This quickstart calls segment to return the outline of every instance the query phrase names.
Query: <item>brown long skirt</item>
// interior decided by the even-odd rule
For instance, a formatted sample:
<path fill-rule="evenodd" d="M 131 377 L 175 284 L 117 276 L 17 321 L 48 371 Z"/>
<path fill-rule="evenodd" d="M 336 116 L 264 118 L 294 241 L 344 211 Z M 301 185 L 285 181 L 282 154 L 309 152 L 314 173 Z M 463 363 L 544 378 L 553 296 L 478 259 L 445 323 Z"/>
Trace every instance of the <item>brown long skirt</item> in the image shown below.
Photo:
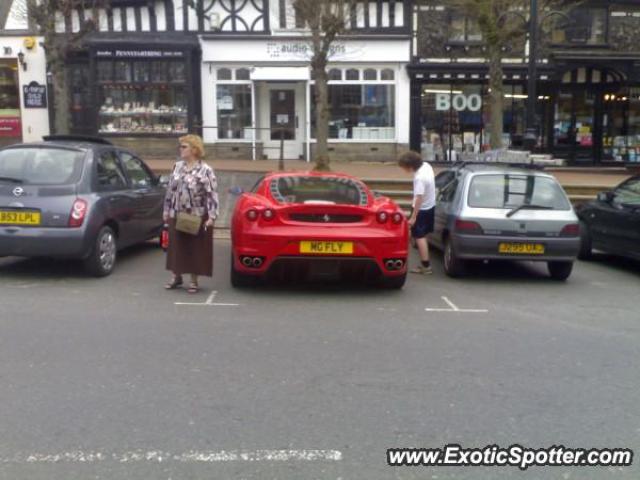
<path fill-rule="evenodd" d="M 166 268 L 174 273 L 178 275 L 185 274 L 192 274 L 211 277 L 213 272 L 213 228 L 204 229 L 204 223 L 208 220 L 205 215 L 200 232 L 196 235 L 180 232 L 175 229 L 176 219 L 170 219 L 169 224 L 169 242 L 166 259 Z"/>

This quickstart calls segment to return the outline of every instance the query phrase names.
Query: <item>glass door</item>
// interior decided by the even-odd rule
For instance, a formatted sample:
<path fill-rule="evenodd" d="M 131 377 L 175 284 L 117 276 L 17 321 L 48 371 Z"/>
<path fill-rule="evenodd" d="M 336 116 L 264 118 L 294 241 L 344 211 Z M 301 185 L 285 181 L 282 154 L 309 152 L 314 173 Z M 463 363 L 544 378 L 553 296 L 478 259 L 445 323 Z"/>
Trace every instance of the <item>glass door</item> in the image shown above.
<path fill-rule="evenodd" d="M 270 91 L 270 116 L 271 140 L 296 140 L 296 133 L 295 89 L 275 89 Z"/>

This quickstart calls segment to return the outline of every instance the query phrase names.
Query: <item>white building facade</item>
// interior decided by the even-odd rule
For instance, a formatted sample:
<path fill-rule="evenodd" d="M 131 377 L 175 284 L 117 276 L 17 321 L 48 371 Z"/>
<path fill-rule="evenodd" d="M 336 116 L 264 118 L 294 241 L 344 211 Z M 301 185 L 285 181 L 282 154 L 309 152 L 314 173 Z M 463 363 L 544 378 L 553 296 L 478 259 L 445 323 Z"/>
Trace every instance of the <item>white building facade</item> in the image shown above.
<path fill-rule="evenodd" d="M 264 158 L 313 159 L 315 140 L 315 84 L 309 64 L 311 49 L 308 32 L 296 16 L 291 0 L 272 1 L 264 4 L 268 12 L 256 12 L 255 5 L 245 11 L 237 11 L 238 18 L 247 18 L 234 32 L 221 11 L 212 12 L 219 30 L 201 35 L 203 136 L 206 143 L 214 145 L 218 156 L 260 159 Z M 409 12 L 404 2 L 370 1 L 358 4 L 352 11 L 348 34 L 339 38 L 333 45 L 328 69 L 330 111 L 329 140 L 333 158 L 351 159 L 366 158 L 392 159 L 409 144 L 409 115 L 410 81 L 405 69 L 410 59 Z M 257 31 L 250 29 L 242 30 L 252 24 Z"/>
<path fill-rule="evenodd" d="M 23 142 L 38 141 L 49 132 L 48 97 L 45 54 L 41 44 L 42 39 L 33 35 L 33 31 L 29 28 L 24 0 L 4 0 L 0 6 L 0 146 Z"/>

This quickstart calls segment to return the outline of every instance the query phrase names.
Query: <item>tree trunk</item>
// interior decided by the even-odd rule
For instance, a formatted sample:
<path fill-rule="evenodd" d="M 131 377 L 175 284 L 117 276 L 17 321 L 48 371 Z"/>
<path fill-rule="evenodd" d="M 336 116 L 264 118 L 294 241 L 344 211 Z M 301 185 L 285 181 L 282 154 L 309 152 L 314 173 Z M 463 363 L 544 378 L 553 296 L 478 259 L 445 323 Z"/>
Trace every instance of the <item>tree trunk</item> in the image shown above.
<path fill-rule="evenodd" d="M 314 65 L 315 75 L 316 80 L 315 85 L 316 117 L 316 147 L 315 170 L 322 171 L 330 171 L 330 162 L 328 145 L 329 127 L 329 119 L 330 115 L 328 93 L 328 75 L 326 71 L 326 64 L 324 65 Z"/>
<path fill-rule="evenodd" d="M 504 91 L 503 78 L 502 55 L 499 45 L 489 45 L 489 86 L 491 91 L 490 96 L 490 116 L 491 120 L 490 131 L 490 145 L 492 149 L 499 149 L 503 147 L 502 141 L 504 117 L 503 118 L 504 104 Z"/>
<path fill-rule="evenodd" d="M 52 77 L 52 81 L 54 90 L 54 134 L 68 134 L 70 131 L 70 103 L 68 79 L 68 69 L 62 58 L 56 58 L 51 61 L 49 66 Z"/>

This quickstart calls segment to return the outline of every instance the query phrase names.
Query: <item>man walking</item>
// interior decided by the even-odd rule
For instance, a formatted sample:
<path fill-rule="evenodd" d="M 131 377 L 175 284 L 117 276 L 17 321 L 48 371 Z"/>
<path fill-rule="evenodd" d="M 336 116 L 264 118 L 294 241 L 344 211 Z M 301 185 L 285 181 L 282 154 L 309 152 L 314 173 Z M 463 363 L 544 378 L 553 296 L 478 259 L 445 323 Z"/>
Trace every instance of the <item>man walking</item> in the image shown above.
<path fill-rule="evenodd" d="M 414 175 L 413 188 L 413 198 L 412 213 L 409 221 L 412 236 L 416 242 L 419 252 L 421 264 L 409 271 L 412 273 L 427 275 L 432 274 L 427 236 L 434 228 L 435 192 L 435 179 L 433 170 L 429 163 L 423 161 L 418 152 L 410 151 L 400 156 L 398 163 L 403 170 Z"/>

